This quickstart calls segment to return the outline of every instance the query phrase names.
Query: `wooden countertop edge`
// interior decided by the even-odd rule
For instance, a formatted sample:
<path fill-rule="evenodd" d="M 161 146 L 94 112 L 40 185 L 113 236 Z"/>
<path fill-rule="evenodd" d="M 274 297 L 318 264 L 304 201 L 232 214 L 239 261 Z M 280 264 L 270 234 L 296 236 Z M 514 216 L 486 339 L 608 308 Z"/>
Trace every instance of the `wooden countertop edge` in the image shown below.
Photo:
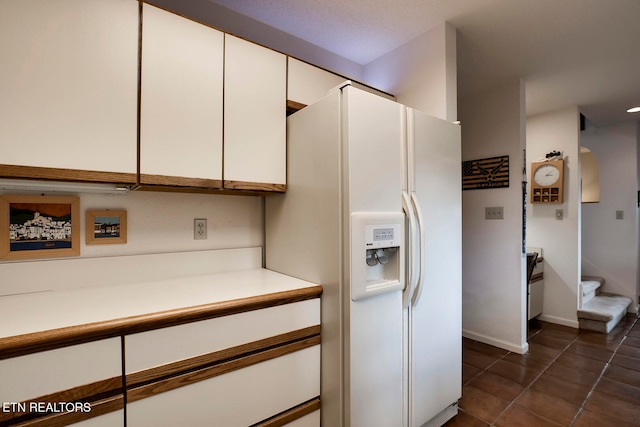
<path fill-rule="evenodd" d="M 169 310 L 66 327 L 0 338 L 0 360 L 99 340 L 129 334 L 137 333 L 235 314 L 317 298 L 322 294 L 322 286 L 313 286 L 303 288 L 230 300 L 174 309 Z"/>

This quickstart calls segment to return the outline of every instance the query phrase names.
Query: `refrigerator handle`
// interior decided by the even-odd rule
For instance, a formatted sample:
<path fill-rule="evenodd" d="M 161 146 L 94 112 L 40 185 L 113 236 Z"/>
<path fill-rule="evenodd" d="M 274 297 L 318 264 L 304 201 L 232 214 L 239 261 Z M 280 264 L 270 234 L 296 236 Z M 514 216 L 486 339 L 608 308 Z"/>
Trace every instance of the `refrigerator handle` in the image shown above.
<path fill-rule="evenodd" d="M 412 191 L 411 197 L 411 201 L 415 211 L 417 219 L 419 240 L 418 271 L 418 277 L 416 287 L 412 297 L 412 304 L 415 308 L 418 304 L 422 293 L 425 277 L 424 267 L 425 263 L 425 252 L 423 231 L 424 229 L 424 224 L 421 206 L 416 193 Z"/>
<path fill-rule="evenodd" d="M 407 192 L 403 190 L 402 195 L 402 204 L 405 214 L 409 221 L 409 233 L 405 242 L 406 254 L 406 258 L 408 263 L 406 271 L 407 271 L 406 288 L 403 295 L 403 309 L 408 307 L 415 290 L 419 278 L 419 274 L 415 274 L 416 263 L 414 247 L 416 237 L 421 240 L 420 235 L 417 229 L 417 222 L 414 213 L 413 205 Z"/>

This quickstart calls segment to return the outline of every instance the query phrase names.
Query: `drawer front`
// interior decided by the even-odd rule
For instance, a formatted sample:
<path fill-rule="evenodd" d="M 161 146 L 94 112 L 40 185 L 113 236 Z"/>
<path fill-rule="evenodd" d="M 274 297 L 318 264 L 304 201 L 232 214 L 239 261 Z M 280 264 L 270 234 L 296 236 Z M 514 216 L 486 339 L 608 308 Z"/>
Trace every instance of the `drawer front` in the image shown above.
<path fill-rule="evenodd" d="M 136 334 L 125 336 L 126 360 L 126 374 L 225 349 L 292 331 L 320 324 L 320 298 L 228 316 Z"/>
<path fill-rule="evenodd" d="M 125 417 L 123 409 L 118 411 L 112 412 L 107 414 L 73 424 L 71 425 L 74 427 L 124 427 L 124 421 Z"/>
<path fill-rule="evenodd" d="M 40 397 L 49 394 L 105 380 L 112 379 L 111 383 L 121 387 L 122 365 L 121 342 L 120 338 L 112 338 L 104 340 L 26 355 L 0 361 L 0 402 L 19 402 Z M 113 388 L 112 384 L 103 387 Z"/>
<path fill-rule="evenodd" d="M 320 409 L 315 411 L 289 423 L 286 424 L 286 427 L 320 427 Z"/>
<path fill-rule="evenodd" d="M 135 427 L 169 425 L 244 427 L 256 423 L 316 397 L 320 394 L 320 346 L 317 345 L 186 386 L 163 392 L 159 389 L 159 393 L 143 399 L 127 404 L 127 427 Z"/>

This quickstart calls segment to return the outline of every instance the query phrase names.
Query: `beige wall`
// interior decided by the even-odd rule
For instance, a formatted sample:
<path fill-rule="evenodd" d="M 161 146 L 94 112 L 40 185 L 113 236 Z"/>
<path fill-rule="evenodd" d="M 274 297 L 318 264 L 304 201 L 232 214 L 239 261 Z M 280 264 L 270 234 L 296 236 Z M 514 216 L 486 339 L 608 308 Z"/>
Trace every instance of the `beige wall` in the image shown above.
<path fill-rule="evenodd" d="M 564 202 L 560 204 L 527 204 L 527 246 L 542 247 L 544 258 L 544 284 L 543 311 L 539 319 L 577 328 L 578 287 L 580 275 L 580 222 L 581 212 L 579 176 L 580 172 L 579 155 L 580 138 L 579 133 L 579 112 L 577 107 L 568 108 L 527 118 L 527 169 L 530 174 L 530 164 L 554 150 L 563 152 L 565 165 L 564 176 Z M 556 219 L 556 212 L 560 208 L 563 212 L 563 219 Z"/>
<path fill-rule="evenodd" d="M 525 146 L 524 123 L 524 83 L 519 79 L 514 79 L 488 92 L 478 94 L 474 97 L 460 100 L 460 118 L 462 125 L 463 160 L 472 160 L 505 155 L 509 155 L 510 171 L 508 188 L 463 190 L 463 332 L 466 337 L 520 353 L 526 352 L 528 348 L 526 333 L 526 293 L 524 285 L 526 265 L 522 249 L 522 183 L 523 151 Z M 503 206 L 504 220 L 485 220 L 485 207 Z"/>

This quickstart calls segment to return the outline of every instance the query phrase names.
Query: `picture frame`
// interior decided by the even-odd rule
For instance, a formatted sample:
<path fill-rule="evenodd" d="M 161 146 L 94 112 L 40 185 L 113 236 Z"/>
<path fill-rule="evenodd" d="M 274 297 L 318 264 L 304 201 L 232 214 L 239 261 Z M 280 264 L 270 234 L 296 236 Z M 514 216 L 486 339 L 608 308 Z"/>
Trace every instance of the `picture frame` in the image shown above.
<path fill-rule="evenodd" d="M 54 257 L 75 256 L 80 255 L 80 220 L 79 197 L 63 196 L 11 195 L 0 195 L 0 259 L 24 259 Z"/>
<path fill-rule="evenodd" d="M 109 209 L 105 210 L 87 210 L 85 215 L 86 233 L 86 245 L 111 244 L 122 244 L 127 243 L 127 214 L 126 210 L 114 210 Z"/>

